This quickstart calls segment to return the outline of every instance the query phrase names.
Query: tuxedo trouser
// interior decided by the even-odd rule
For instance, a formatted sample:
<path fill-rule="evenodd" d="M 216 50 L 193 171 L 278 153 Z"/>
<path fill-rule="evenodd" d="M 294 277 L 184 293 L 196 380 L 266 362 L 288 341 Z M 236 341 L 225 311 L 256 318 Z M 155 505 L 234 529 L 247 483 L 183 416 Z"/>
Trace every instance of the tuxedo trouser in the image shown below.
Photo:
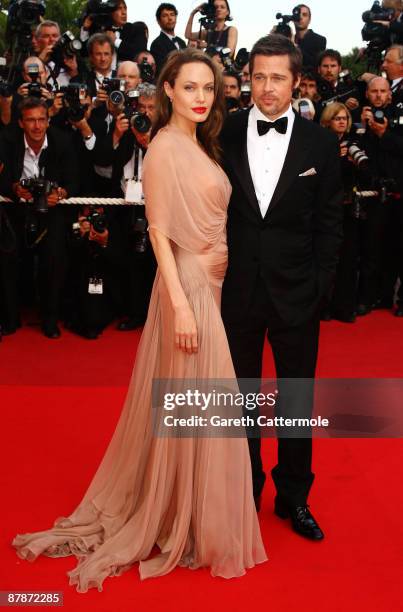
<path fill-rule="evenodd" d="M 241 313 L 235 304 L 231 305 L 225 299 L 222 313 L 237 379 L 261 379 L 264 343 L 266 335 L 270 343 L 275 364 L 277 379 L 314 379 L 317 359 L 319 332 L 319 313 L 304 324 L 294 327 L 287 326 L 280 318 L 272 304 L 263 279 L 259 278 L 248 309 Z M 291 438 L 281 437 L 278 441 L 278 462 L 271 472 L 278 496 L 283 502 L 292 506 L 305 504 L 314 478 L 311 468 L 312 454 L 312 437 Z M 263 468 L 261 456 L 261 438 L 255 432 L 247 432 L 251 460 L 254 496 L 258 497 L 262 491 L 266 477 Z"/>

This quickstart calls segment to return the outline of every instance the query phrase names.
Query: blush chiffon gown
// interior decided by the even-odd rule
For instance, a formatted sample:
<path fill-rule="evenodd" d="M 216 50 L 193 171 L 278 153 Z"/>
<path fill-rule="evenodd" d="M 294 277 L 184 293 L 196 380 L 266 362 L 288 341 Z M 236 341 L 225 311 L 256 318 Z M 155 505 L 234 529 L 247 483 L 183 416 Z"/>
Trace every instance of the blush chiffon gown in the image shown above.
<path fill-rule="evenodd" d="M 152 427 L 151 396 L 153 379 L 236 379 L 220 312 L 221 288 L 227 264 L 226 217 L 231 188 L 225 173 L 213 162 L 193 139 L 175 126 L 169 125 L 159 131 L 151 144 L 144 162 L 143 183 L 149 226 L 158 230 L 170 239 L 180 280 L 197 322 L 199 351 L 191 356 L 174 347 L 174 315 L 163 278 L 157 270 L 146 323 L 142 335 L 126 400 L 113 437 L 83 499 L 70 516 L 58 518 L 49 530 L 15 536 L 13 543 L 19 557 L 32 561 L 42 554 L 55 557 L 74 555 L 78 560 L 77 566 L 68 573 L 70 583 L 83 593 L 93 586 L 101 590 L 105 577 L 120 575 L 138 561 L 141 579 L 165 575 L 178 565 L 192 568 L 209 567 L 212 575 L 228 578 L 244 575 L 246 569 L 267 560 L 253 498 L 250 460 L 246 438 L 188 438 L 154 437 Z"/>

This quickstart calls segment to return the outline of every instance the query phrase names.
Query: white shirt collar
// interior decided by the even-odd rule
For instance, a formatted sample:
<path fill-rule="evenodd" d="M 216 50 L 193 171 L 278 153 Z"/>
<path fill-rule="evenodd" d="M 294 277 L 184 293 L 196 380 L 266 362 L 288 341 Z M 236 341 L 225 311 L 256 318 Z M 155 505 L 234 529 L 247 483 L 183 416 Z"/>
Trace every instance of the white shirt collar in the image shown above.
<path fill-rule="evenodd" d="M 163 30 L 161 30 L 162 33 L 166 35 L 166 36 L 172 40 L 176 38 L 176 34 L 172 35 Z"/>
<path fill-rule="evenodd" d="M 260 110 L 255 104 L 250 111 L 250 119 L 254 124 L 254 129 L 257 134 L 257 121 L 260 120 L 270 122 L 270 121 Z M 276 119 L 279 119 L 284 117 L 288 117 L 288 123 L 287 132 L 293 122 L 295 117 L 294 112 L 291 103 L 288 108 L 281 116 Z"/>
<path fill-rule="evenodd" d="M 45 138 L 41 148 L 38 154 L 36 154 L 27 142 L 25 134 L 24 135 L 24 139 L 25 151 L 29 151 L 30 154 L 35 157 L 39 157 L 41 155 L 42 151 L 48 148 L 48 143 L 47 134 L 45 134 Z"/>

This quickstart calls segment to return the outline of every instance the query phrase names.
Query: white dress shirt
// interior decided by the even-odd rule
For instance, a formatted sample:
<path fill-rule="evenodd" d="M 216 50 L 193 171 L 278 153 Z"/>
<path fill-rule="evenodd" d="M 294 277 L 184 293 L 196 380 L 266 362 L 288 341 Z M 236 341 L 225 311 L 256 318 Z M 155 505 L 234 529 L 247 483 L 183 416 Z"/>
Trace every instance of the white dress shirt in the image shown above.
<path fill-rule="evenodd" d="M 24 140 L 25 150 L 22 174 L 20 178 L 22 179 L 31 178 L 35 178 L 39 177 L 40 173 L 39 165 L 39 161 L 42 151 L 48 147 L 47 134 L 40 150 L 37 155 L 27 142 L 25 135 L 24 136 Z"/>
<path fill-rule="evenodd" d="M 267 117 L 254 105 L 249 113 L 247 133 L 247 150 L 250 169 L 253 182 L 262 217 L 266 215 L 268 209 L 273 196 L 283 168 L 291 137 L 295 116 L 290 103 L 288 110 L 279 118 L 284 117 L 288 118 L 287 134 L 280 134 L 273 128 L 263 136 L 259 136 L 257 129 L 257 120 L 268 121 Z"/>

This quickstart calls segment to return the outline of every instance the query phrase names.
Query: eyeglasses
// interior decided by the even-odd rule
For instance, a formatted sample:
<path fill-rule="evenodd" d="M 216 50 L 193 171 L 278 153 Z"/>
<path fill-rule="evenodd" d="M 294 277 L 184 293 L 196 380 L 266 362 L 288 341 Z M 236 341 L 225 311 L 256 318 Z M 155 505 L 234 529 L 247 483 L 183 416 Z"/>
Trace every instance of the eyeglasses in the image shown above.
<path fill-rule="evenodd" d="M 343 116 L 337 116 L 332 118 L 333 121 L 338 121 L 338 122 L 342 121 L 346 121 L 348 120 L 347 117 Z"/>

